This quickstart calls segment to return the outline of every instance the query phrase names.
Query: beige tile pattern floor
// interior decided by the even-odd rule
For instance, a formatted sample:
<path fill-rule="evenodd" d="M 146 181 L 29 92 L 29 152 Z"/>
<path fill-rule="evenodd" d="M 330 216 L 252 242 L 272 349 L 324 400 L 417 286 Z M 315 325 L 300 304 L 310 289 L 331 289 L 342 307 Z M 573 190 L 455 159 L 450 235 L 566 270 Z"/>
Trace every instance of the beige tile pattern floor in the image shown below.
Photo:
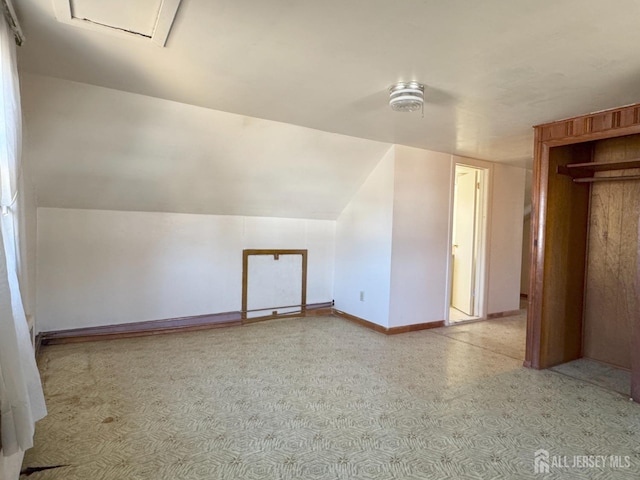
<path fill-rule="evenodd" d="M 243 327 L 114 341 L 46 347 L 41 354 L 40 365 L 50 414 L 37 426 L 36 447 L 27 453 L 24 466 L 68 465 L 28 476 L 29 480 L 220 479 L 508 479 L 561 478 L 640 479 L 640 406 L 615 392 L 550 371 L 525 370 L 507 333 L 485 333 L 482 345 L 471 345 L 469 334 L 480 323 L 388 337 L 334 317 L 321 317 L 266 322 Z M 629 468 L 552 468 L 548 475 L 534 474 L 534 451 L 546 448 L 551 455 L 619 455 L 629 460 Z M 502 353 L 494 335 L 503 335 L 509 349 Z M 486 328 L 496 328 L 496 321 L 482 322 Z"/>
<path fill-rule="evenodd" d="M 553 367 L 553 371 L 592 383 L 628 396 L 631 396 L 631 372 L 627 370 L 609 365 L 586 358 L 582 358 Z"/>
<path fill-rule="evenodd" d="M 449 312 L 449 322 L 452 323 L 465 322 L 463 321 L 475 320 L 479 319 L 479 317 L 468 315 L 461 311 L 453 307 L 450 307 Z"/>
<path fill-rule="evenodd" d="M 456 324 L 457 325 L 432 330 L 432 332 L 481 348 L 508 356 L 514 359 L 523 361 L 525 355 L 526 311 L 519 314 L 509 317 Z"/>

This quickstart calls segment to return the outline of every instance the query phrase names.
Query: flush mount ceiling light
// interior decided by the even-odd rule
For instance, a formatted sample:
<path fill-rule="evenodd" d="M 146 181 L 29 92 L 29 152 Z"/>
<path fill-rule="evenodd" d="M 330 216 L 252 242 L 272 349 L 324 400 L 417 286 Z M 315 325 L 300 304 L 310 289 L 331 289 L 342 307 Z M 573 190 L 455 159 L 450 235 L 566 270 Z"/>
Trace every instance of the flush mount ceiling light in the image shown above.
<path fill-rule="evenodd" d="M 389 103 L 390 107 L 395 111 L 406 112 L 411 112 L 419 110 L 423 107 L 424 101 L 424 85 L 414 81 L 410 82 L 400 82 L 389 87 L 389 92 L 390 96 Z"/>

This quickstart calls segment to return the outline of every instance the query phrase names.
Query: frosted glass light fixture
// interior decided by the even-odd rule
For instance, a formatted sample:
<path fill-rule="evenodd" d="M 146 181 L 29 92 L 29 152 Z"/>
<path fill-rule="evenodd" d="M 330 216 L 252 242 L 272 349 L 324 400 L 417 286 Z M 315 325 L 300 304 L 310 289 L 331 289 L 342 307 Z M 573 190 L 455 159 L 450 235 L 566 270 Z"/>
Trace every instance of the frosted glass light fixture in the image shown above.
<path fill-rule="evenodd" d="M 424 101 L 424 85 L 414 81 L 410 82 L 400 82 L 389 87 L 389 95 L 390 93 L 389 104 L 394 111 L 407 112 L 411 112 L 419 110 L 423 107 Z"/>

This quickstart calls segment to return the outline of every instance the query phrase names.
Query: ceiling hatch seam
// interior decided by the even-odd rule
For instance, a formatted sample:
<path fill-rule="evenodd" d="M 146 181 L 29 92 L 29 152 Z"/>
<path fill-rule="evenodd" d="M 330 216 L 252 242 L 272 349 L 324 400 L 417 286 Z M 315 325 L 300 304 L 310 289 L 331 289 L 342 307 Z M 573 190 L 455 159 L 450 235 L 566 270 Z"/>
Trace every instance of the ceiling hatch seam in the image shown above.
<path fill-rule="evenodd" d="M 90 19 L 86 18 L 73 17 L 73 18 L 93 24 L 108 28 L 113 29 L 140 36 L 149 39 L 153 37 L 150 35 L 146 35 L 142 33 L 135 31 L 115 26 L 94 21 Z M 157 24 L 157 19 L 156 22 Z"/>

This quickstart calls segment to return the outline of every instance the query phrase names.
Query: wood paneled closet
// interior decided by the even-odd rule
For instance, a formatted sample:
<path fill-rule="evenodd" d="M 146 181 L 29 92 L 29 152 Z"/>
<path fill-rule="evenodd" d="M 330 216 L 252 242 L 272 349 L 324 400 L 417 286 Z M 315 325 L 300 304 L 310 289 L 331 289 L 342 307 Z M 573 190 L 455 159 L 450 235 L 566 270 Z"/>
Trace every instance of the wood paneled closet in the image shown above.
<path fill-rule="evenodd" d="M 525 366 L 541 369 L 584 357 L 607 363 L 631 371 L 631 397 L 640 403 L 640 278 L 639 256 L 640 180 L 640 104 L 620 108 L 559 121 L 535 127 L 535 141 L 532 209 L 530 286 Z"/>

